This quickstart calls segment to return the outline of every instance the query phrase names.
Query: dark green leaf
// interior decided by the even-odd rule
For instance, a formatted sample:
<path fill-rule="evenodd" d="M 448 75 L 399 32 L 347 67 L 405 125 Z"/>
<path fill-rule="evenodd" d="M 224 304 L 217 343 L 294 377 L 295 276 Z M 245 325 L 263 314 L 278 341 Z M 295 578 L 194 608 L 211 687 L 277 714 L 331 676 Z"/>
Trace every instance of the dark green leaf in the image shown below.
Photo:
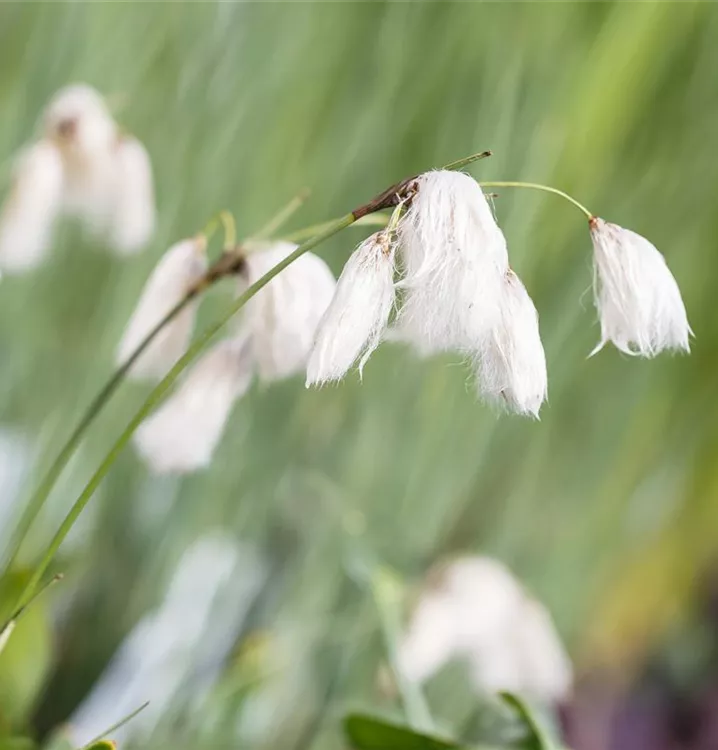
<path fill-rule="evenodd" d="M 344 729 L 347 737 L 355 750 L 456 750 L 462 746 L 452 741 L 417 732 L 406 726 L 394 724 L 372 716 L 355 714 L 347 716 L 344 720 Z"/>
<path fill-rule="evenodd" d="M 117 746 L 115 742 L 110 740 L 99 740 L 87 746 L 82 750 L 116 750 Z"/>

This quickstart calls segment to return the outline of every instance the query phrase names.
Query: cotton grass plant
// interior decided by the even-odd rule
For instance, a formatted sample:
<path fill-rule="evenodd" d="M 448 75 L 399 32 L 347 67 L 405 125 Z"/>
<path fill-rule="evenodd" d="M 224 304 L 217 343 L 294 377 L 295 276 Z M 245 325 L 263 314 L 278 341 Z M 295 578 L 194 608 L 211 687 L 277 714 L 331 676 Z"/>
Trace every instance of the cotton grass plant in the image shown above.
<path fill-rule="evenodd" d="M 573 198 L 553 187 L 521 182 L 478 182 L 463 170 L 491 153 L 482 151 L 436 170 L 405 178 L 343 216 L 289 238 L 275 237 L 283 221 L 302 201 L 282 210 L 268 232 L 237 242 L 232 218 L 224 211 L 201 232 L 172 245 L 152 272 L 117 348 L 118 368 L 91 404 L 30 499 L 12 542 L 5 569 L 9 571 L 28 531 L 87 430 L 125 378 L 157 380 L 138 412 L 131 418 L 67 514 L 19 596 L 12 615 L 0 628 L 0 646 L 5 646 L 20 615 L 44 585 L 43 579 L 61 544 L 122 451 L 132 439 L 153 472 L 185 473 L 208 467 L 235 403 L 248 391 L 255 378 L 266 384 L 303 373 L 308 387 L 341 381 L 355 365 L 361 374 L 384 339 L 405 340 L 421 357 L 446 352 L 465 364 L 480 397 L 512 413 L 537 418 L 548 397 L 548 377 L 536 306 L 510 262 L 509 247 L 483 191 L 488 188 L 528 188 L 560 195 L 585 215 L 593 247 L 595 300 L 602 335 L 593 355 L 611 341 L 621 352 L 650 358 L 663 351 L 688 351 L 691 331 L 678 286 L 660 252 L 646 238 L 600 219 Z M 30 270 L 44 259 L 51 247 L 54 222 L 62 215 L 74 216 L 122 255 L 142 248 L 155 225 L 150 162 L 140 142 L 122 135 L 102 102 L 90 89 L 76 87 L 59 95 L 47 109 L 45 134 L 19 161 L 15 181 L 0 215 L 0 259 L 7 269 Z M 312 252 L 322 241 L 372 217 L 383 227 L 359 243 L 336 281 L 324 261 Z M 237 295 L 222 315 L 191 341 L 197 307 L 210 289 L 224 279 L 233 279 Z M 212 262 L 207 255 L 213 233 L 221 224 L 225 235 L 221 254 Z M 518 607 L 531 610 L 533 621 L 547 622 L 541 606 L 517 595 Z M 546 689 L 556 698 L 566 693 L 568 669 Z M 515 677 L 481 683 L 521 688 L 522 681 Z M 414 674 L 417 683 L 428 673 L 424 667 Z M 407 356 L 405 367 L 417 366 Z"/>

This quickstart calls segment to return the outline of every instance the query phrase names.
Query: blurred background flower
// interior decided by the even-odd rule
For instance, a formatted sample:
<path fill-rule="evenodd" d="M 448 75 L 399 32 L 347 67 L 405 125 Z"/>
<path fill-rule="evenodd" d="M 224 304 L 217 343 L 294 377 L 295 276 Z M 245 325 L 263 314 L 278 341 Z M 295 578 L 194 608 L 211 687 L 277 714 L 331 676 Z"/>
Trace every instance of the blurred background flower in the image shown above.
<path fill-rule="evenodd" d="M 221 527 L 228 558 L 253 560 L 225 574 L 197 565 L 189 590 L 205 582 L 195 613 L 205 645 L 222 636 L 213 654 L 195 653 L 180 689 L 135 696 L 163 707 L 127 731 L 128 743 L 177 748 L 342 746 L 337 723 L 344 707 L 363 707 L 398 715 L 399 707 L 376 683 L 385 656 L 376 610 L 368 594 L 349 575 L 351 551 L 358 543 L 399 576 L 407 610 L 413 591 L 436 561 L 461 550 L 499 558 L 550 612 L 575 668 L 575 691 L 561 712 L 568 743 L 579 750 L 714 747 L 718 676 L 714 572 L 718 534 L 718 400 L 714 397 L 718 324 L 713 299 L 716 236 L 718 11 L 711 3 L 608 3 L 597 4 L 307 3 L 0 4 L 0 180 L 6 196 L 14 153 L 35 136 L 39 115 L 54 93 L 70 82 L 85 81 L 106 96 L 118 124 L 144 143 L 152 162 L 157 198 L 157 229 L 143 253 L 119 260 L 71 223 L 57 226 L 46 262 L 31 274 L 3 278 L 0 290 L 0 557 L 34 483 L 112 368 L 114 351 L 151 270 L 171 243 L 195 234 L 222 207 L 234 211 L 240 237 L 250 236 L 305 185 L 314 192 L 289 229 L 338 216 L 400 178 L 489 147 L 495 155 L 471 168 L 480 180 L 521 179 L 550 183 L 571 193 L 597 213 L 648 237 L 660 248 L 679 284 L 696 338 L 690 355 L 638 361 L 610 348 L 587 360 L 600 332 L 591 302 L 591 243 L 584 220 L 558 198 L 502 189 L 494 205 L 517 271 L 539 310 L 549 377 L 549 399 L 538 422 L 497 415 L 476 401 L 463 370 L 442 357 L 422 361 L 400 346 L 381 346 L 366 366 L 362 386 L 354 373 L 336 387 L 306 391 L 301 376 L 253 389 L 238 403 L 209 469 L 184 479 L 152 476 L 132 449 L 125 451 L 56 562 L 66 576 L 23 617 L 0 657 L 0 733 L 26 727 L 38 738 L 73 719 L 81 728 L 120 718 L 136 672 L 117 688 L 116 715 L 87 713 L 148 621 L 176 613 L 169 637 L 181 637 L 185 607 L 168 608 L 172 589 L 204 535 Z M 23 548 L 17 566 L 0 584 L 0 619 L 75 496 L 149 388 L 128 382 L 92 429 Z M 471 742 L 484 712 L 461 665 L 448 665 L 424 686 L 436 724 Z M 366 229 L 343 231 L 317 251 L 337 274 Z M 201 305 L 200 330 L 235 293 L 229 282 Z M 223 616 L 209 606 L 212 589 L 232 610 Z"/>

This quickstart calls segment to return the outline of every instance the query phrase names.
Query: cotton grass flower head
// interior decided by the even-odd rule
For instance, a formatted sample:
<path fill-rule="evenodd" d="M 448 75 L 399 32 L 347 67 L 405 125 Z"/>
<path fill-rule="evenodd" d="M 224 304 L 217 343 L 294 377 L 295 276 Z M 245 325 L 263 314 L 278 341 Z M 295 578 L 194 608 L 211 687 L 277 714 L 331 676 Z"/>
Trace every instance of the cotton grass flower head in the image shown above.
<path fill-rule="evenodd" d="M 234 404 L 250 387 L 253 376 L 252 347 L 246 336 L 222 341 L 209 350 L 189 372 L 175 393 L 139 427 L 135 435 L 137 449 L 155 473 L 183 474 L 208 466 Z"/>
<path fill-rule="evenodd" d="M 601 325 L 601 340 L 591 354 L 596 354 L 609 340 L 623 353 L 651 357 L 664 350 L 689 351 L 689 338 L 692 333 L 678 286 L 661 253 L 645 238 L 629 230 L 595 217 L 590 220 L 591 237 L 594 249 L 594 294 Z"/>
<path fill-rule="evenodd" d="M 295 375 L 305 369 L 319 323 L 330 304 L 336 287 L 335 278 L 325 262 L 313 253 L 305 253 L 274 278 L 247 303 L 240 328 L 251 336 L 259 375 L 265 383 Z M 247 254 L 242 286 L 254 283 L 295 250 L 297 246 L 287 242 L 280 242 Z"/>
<path fill-rule="evenodd" d="M 111 248 L 122 256 L 136 252 L 146 245 L 154 229 L 155 217 L 154 190 L 151 165 L 147 152 L 137 139 L 121 133 L 101 95 L 89 86 L 77 84 L 60 90 L 47 106 L 44 117 L 45 136 L 56 145 L 62 157 L 64 169 L 63 210 L 67 215 L 78 218 L 92 234 L 108 242 Z"/>
<path fill-rule="evenodd" d="M 164 254 L 146 283 L 137 306 L 126 328 L 117 350 L 116 360 L 119 365 L 125 362 L 153 329 L 186 295 L 207 271 L 206 240 L 201 234 L 175 244 Z M 167 324 L 161 330 L 133 365 L 129 376 L 139 379 L 160 379 L 186 350 L 193 330 L 197 305 L 197 301 L 192 301 Z"/>
<path fill-rule="evenodd" d="M 349 258 L 339 278 L 332 302 L 320 322 L 307 367 L 307 386 L 340 380 L 358 358 L 360 375 L 367 360 L 380 342 L 395 300 L 394 277 L 394 242 L 389 231 L 380 231 L 365 239 Z"/>
<path fill-rule="evenodd" d="M 500 299 L 500 316 L 496 326 L 492 330 L 478 360 L 478 377 L 480 393 L 487 399 L 504 403 L 511 410 L 538 418 L 540 408 L 547 395 L 547 375 L 545 355 L 539 332 L 538 315 L 534 304 L 520 279 L 512 270 L 507 270 L 504 280 L 504 291 Z"/>
<path fill-rule="evenodd" d="M 405 678 L 418 683 L 424 682 L 452 659 L 466 661 L 473 686 L 480 693 L 510 690 L 549 704 L 562 699 L 569 693 L 572 680 L 572 669 L 547 610 L 527 594 L 505 566 L 493 559 L 484 557 L 464 557 L 453 561 L 430 575 L 431 583 L 421 595 L 398 646 L 398 665 Z"/>
<path fill-rule="evenodd" d="M 155 223 L 155 208 L 153 179 L 150 158 L 144 146 L 134 137 L 125 135 L 120 138 L 116 146 L 116 175 L 114 205 L 109 230 L 109 242 L 119 254 L 132 254 L 143 248 L 153 234 Z"/>
<path fill-rule="evenodd" d="M 5 271 L 16 273 L 27 271 L 39 265 L 46 255 L 52 240 L 53 227 L 61 209 L 63 181 L 63 165 L 59 151 L 50 141 L 42 140 L 29 147 L 21 153 L 15 164 L 10 193 L 0 212 L 0 267 Z"/>
<path fill-rule="evenodd" d="M 93 88 L 84 84 L 73 84 L 59 90 L 50 101 L 45 110 L 43 120 L 45 135 L 57 144 L 69 158 L 83 161 L 97 154 L 104 155 L 114 144 L 117 134 L 117 126 L 102 96 Z"/>
<path fill-rule="evenodd" d="M 493 326 L 499 313 L 504 274 L 508 269 L 508 257 L 505 239 L 493 216 L 491 209 L 481 188 L 470 176 L 459 172 L 441 170 L 424 174 L 417 178 L 416 190 L 409 209 L 398 226 L 405 277 L 401 284 L 405 291 L 397 322 L 397 329 L 423 353 L 452 350 L 474 355 L 480 351 L 487 333 Z"/>

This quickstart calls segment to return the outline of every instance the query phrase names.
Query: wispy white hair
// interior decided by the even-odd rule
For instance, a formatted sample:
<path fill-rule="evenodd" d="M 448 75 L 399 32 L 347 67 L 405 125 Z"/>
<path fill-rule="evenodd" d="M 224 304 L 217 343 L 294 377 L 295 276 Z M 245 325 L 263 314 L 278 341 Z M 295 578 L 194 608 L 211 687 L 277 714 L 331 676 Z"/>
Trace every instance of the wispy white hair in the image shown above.
<path fill-rule="evenodd" d="M 394 279 L 394 245 L 388 232 L 384 231 L 373 234 L 364 240 L 349 258 L 341 274 L 331 303 L 319 325 L 307 368 L 307 386 L 341 379 L 358 358 L 360 375 L 366 361 L 379 344 L 393 306 L 395 297 Z"/>
<path fill-rule="evenodd" d="M 547 375 L 545 355 L 539 332 L 538 313 L 520 278 L 510 269 L 505 275 L 504 290 L 500 300 L 500 315 L 496 325 L 491 331 L 478 358 L 478 382 L 480 393 L 490 400 L 502 402 L 510 409 L 522 414 L 531 414 L 538 418 L 540 406 L 547 397 Z"/>
<path fill-rule="evenodd" d="M 164 254 L 150 276 L 143 290 L 136 308 L 127 326 L 117 349 L 117 364 L 123 364 L 152 330 L 203 276 L 207 268 L 204 237 L 198 236 L 177 242 Z M 141 379 L 158 379 L 164 376 L 169 369 L 186 350 L 193 330 L 197 305 L 197 301 L 192 301 L 161 330 L 131 368 L 129 376 Z"/>
<path fill-rule="evenodd" d="M 692 334 L 679 288 L 662 255 L 648 240 L 634 232 L 594 217 L 590 223 L 591 234 L 594 250 L 594 293 L 601 324 L 601 340 L 591 354 L 596 354 L 609 340 L 623 353 L 652 357 L 664 350 L 689 351 L 689 338 Z"/>

